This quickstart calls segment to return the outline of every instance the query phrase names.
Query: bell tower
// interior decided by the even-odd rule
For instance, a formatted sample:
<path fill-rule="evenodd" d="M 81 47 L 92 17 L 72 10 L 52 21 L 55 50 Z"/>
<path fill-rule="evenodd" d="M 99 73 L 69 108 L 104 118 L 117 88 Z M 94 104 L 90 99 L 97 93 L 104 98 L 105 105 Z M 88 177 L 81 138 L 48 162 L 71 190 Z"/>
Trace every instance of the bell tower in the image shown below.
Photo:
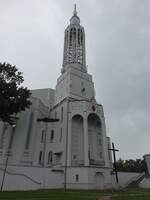
<path fill-rule="evenodd" d="M 62 73 L 64 73 L 66 69 L 65 69 L 67 65 L 72 64 L 73 64 L 77 63 L 81 65 L 85 72 L 86 70 L 86 66 L 85 49 L 85 34 L 84 29 L 80 24 L 80 18 L 77 16 L 76 5 L 75 3 L 73 15 L 70 20 L 70 25 L 66 28 L 65 32 L 64 45 L 63 65 Z"/>
<path fill-rule="evenodd" d="M 80 19 L 77 14 L 76 5 L 74 7 L 73 15 L 70 20 L 70 23 L 65 30 L 64 44 L 63 61 L 61 72 L 61 76 L 57 79 L 57 82 L 55 94 L 55 105 L 62 101 L 64 99 L 68 97 L 70 98 L 79 100 L 84 99 L 89 100 L 94 99 L 95 94 L 94 93 L 94 84 L 92 80 L 92 76 L 91 75 L 87 73 L 86 61 L 85 44 L 85 33 L 84 29 L 80 24 Z"/>

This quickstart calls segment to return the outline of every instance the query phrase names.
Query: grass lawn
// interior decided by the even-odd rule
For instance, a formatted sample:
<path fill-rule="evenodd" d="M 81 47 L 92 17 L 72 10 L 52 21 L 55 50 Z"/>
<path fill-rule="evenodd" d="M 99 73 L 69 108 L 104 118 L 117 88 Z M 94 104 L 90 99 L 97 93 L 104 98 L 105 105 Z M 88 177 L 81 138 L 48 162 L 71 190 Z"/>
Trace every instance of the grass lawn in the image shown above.
<path fill-rule="evenodd" d="M 130 189 L 126 191 L 122 192 L 116 192 L 116 193 L 112 195 L 111 200 L 150 200 L 150 189 L 141 189 L 137 188 L 139 189 Z"/>
<path fill-rule="evenodd" d="M 98 200 L 102 196 L 108 195 L 111 196 L 111 200 L 150 200 L 150 189 L 128 189 L 130 190 L 113 192 L 108 191 L 88 190 L 67 190 L 66 192 L 63 190 L 40 190 L 36 191 L 8 192 L 0 192 L 0 200 Z"/>
<path fill-rule="evenodd" d="M 76 190 L 69 190 L 65 192 L 64 190 L 40 190 L 36 191 L 16 192 L 0 192 L 0 200 L 98 200 L 102 194 L 100 191 L 96 191 L 88 190 L 90 191 Z"/>

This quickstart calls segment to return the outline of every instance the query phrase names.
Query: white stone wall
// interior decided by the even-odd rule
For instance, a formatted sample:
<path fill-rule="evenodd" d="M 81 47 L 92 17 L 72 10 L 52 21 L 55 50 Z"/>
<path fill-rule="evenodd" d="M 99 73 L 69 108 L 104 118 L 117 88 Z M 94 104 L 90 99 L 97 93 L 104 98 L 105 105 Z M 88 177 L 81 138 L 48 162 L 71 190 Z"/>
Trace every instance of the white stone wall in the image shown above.
<path fill-rule="evenodd" d="M 56 89 L 55 94 L 55 104 L 57 104 L 67 97 L 69 97 L 77 99 L 86 99 L 90 100 L 91 98 L 95 96 L 94 88 L 94 84 L 92 81 L 92 76 L 89 74 L 84 72 L 80 69 L 75 68 L 75 67 L 73 64 L 68 67 L 67 71 L 60 76 L 57 81 Z M 84 92 L 83 90 L 84 87 Z"/>
<path fill-rule="evenodd" d="M 146 162 L 148 170 L 148 174 L 150 174 L 150 154 L 147 154 L 143 156 Z"/>
<path fill-rule="evenodd" d="M 139 187 L 142 188 L 150 188 L 150 178 L 145 178 L 140 182 Z"/>
<path fill-rule="evenodd" d="M 39 99 L 33 98 L 32 99 L 32 104 L 30 108 L 18 114 L 19 119 L 14 130 L 14 135 L 13 137 L 11 149 L 9 149 L 9 154 L 6 152 L 8 152 L 8 148 L 10 141 L 12 133 L 12 128 L 9 124 L 5 132 L 3 139 L 3 147 L 0 151 L 1 151 L 0 156 L 0 164 L 6 163 L 5 162 L 7 155 L 9 155 L 9 164 L 22 165 L 30 165 L 34 163 L 37 163 L 37 159 L 35 162 L 35 156 L 36 158 L 35 151 L 35 147 L 39 140 L 38 136 L 41 131 L 42 127 L 43 129 L 45 125 L 42 121 L 40 125 L 40 127 L 38 122 L 37 121 L 38 118 L 46 117 L 47 115 L 47 109 L 48 109 Z M 30 116 L 31 112 L 32 114 L 32 123 L 30 128 L 30 132 L 29 145 L 27 150 L 25 147 L 29 126 Z M 3 133 L 3 129 L 1 127 L 0 132 L 0 140 L 1 138 Z"/>
<path fill-rule="evenodd" d="M 144 174 L 140 173 L 130 172 L 118 172 L 118 175 L 119 185 L 123 187 L 127 186 L 131 181 L 135 180 Z M 112 176 L 112 183 L 115 188 L 116 186 L 116 178 L 114 173 Z"/>
<path fill-rule="evenodd" d="M 110 170 L 102 168 L 98 168 L 92 167 L 93 168 L 85 167 L 71 167 L 67 168 L 67 186 L 68 188 L 77 189 L 108 189 L 112 187 L 111 181 Z M 97 182 L 96 176 L 97 178 L 98 174 L 100 174 L 100 182 Z M 78 175 L 79 181 L 76 180 L 76 175 Z"/>
<path fill-rule="evenodd" d="M 41 100 L 44 105 L 50 107 L 52 107 L 54 104 L 54 98 L 55 90 L 54 90 L 50 88 L 45 88 L 43 89 L 39 89 L 31 90 L 32 96 L 33 97 L 34 97 Z"/>
<path fill-rule="evenodd" d="M 57 171 L 59 172 L 53 172 L 51 168 L 30 167 L 16 166 L 8 166 L 7 169 L 7 174 L 6 172 L 3 188 L 3 190 L 35 190 L 43 188 L 43 189 L 50 188 L 63 188 L 63 182 L 64 177 L 63 172 Z M 4 166 L 0 166 L 0 180 L 2 180 L 3 174 L 3 172 L 2 167 L 4 170 Z"/>

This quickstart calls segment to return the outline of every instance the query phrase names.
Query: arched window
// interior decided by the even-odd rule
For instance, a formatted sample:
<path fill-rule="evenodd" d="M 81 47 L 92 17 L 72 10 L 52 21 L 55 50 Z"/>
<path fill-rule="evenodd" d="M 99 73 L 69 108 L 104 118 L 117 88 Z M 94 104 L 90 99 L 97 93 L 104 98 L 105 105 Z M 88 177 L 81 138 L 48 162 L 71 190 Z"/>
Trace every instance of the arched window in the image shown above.
<path fill-rule="evenodd" d="M 81 44 L 83 44 L 83 33 L 81 29 Z"/>
<path fill-rule="evenodd" d="M 72 46 L 72 42 L 73 34 L 73 29 L 71 29 L 70 32 L 69 42 L 70 44 L 68 45 Z"/>
<path fill-rule="evenodd" d="M 80 47 L 80 29 L 78 29 L 78 44 Z"/>
<path fill-rule="evenodd" d="M 102 125 L 101 120 L 97 114 L 93 113 L 90 113 L 88 117 L 88 130 L 89 146 L 89 151 L 90 159 L 89 157 L 90 165 L 99 165 L 100 161 L 104 160 L 103 159 L 103 144 L 102 129 Z"/>
<path fill-rule="evenodd" d="M 75 39 L 76 37 L 76 30 L 77 29 L 73 28 L 73 33 Z"/>

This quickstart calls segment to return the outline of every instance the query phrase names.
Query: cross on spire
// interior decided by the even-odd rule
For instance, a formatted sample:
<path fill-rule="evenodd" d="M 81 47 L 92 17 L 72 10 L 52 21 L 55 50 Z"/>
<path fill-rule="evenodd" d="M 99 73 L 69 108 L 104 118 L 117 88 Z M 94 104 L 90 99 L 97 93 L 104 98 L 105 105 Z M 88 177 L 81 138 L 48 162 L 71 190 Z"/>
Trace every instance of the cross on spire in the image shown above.
<path fill-rule="evenodd" d="M 76 16 L 77 16 L 76 4 L 74 4 L 74 8 L 73 15 Z"/>

